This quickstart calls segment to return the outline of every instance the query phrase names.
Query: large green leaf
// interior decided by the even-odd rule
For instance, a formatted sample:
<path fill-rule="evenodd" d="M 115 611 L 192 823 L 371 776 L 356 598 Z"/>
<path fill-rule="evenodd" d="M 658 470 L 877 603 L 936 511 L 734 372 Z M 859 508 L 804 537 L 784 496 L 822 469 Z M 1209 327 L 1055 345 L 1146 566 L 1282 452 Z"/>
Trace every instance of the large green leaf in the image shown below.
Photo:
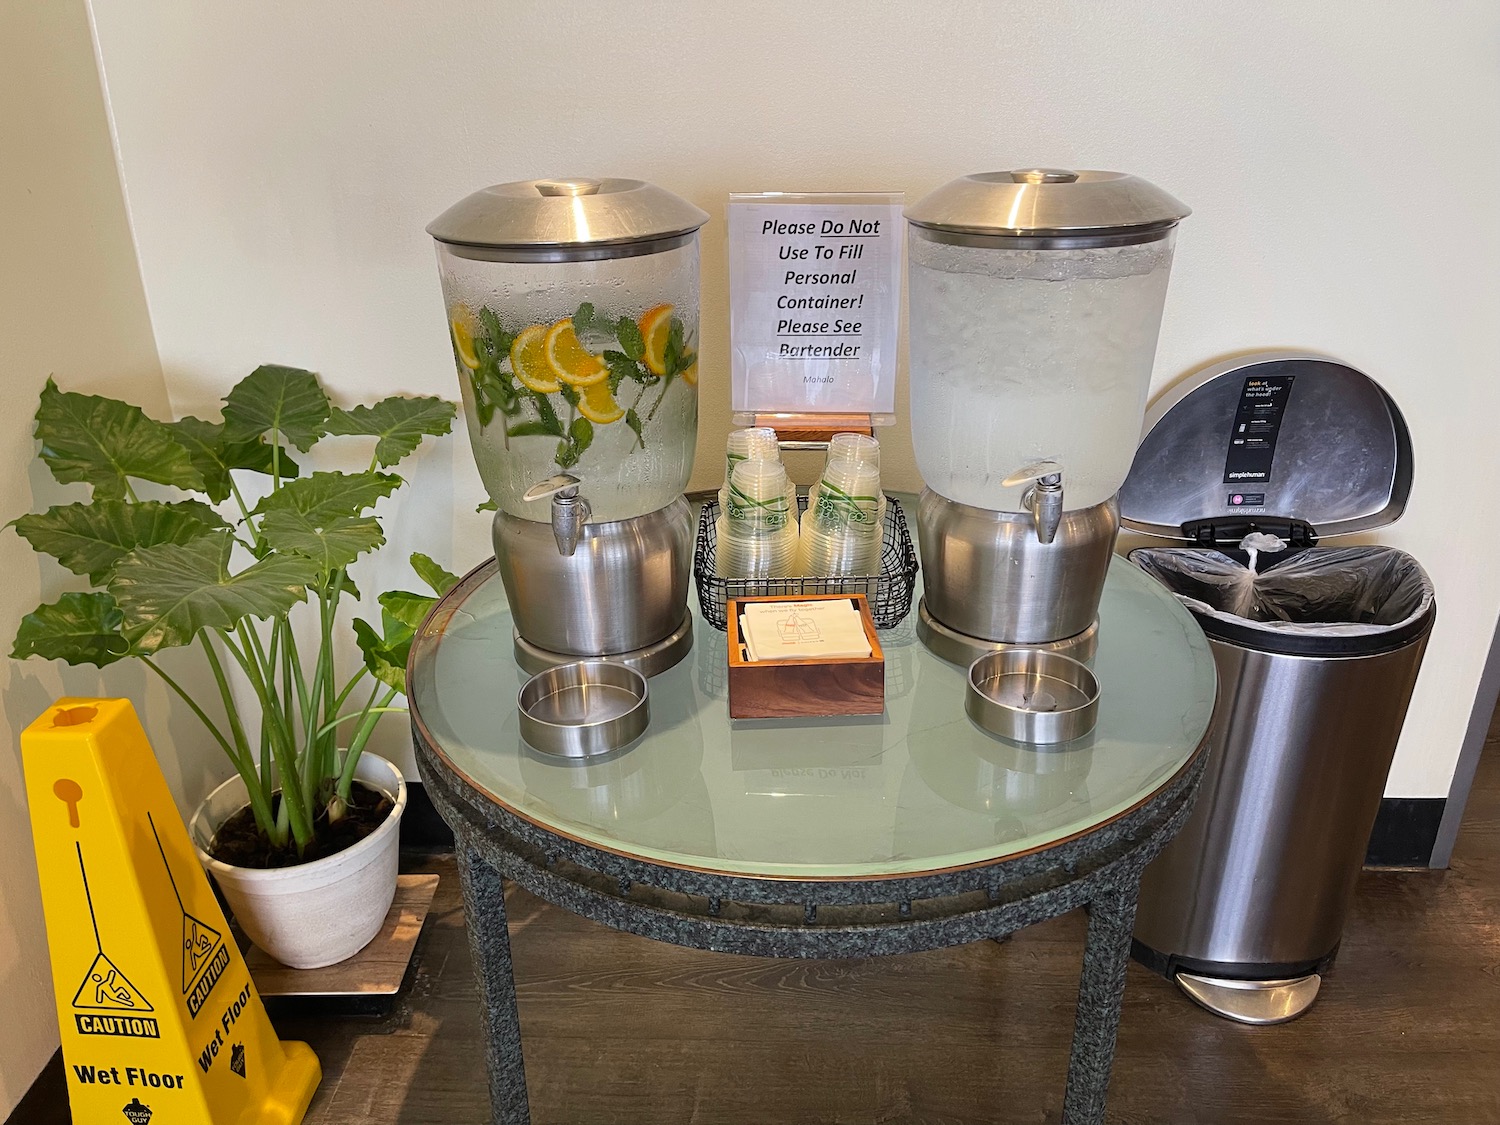
<path fill-rule="evenodd" d="M 196 500 L 168 504 L 152 501 L 133 503 L 121 500 L 99 500 L 94 502 L 51 507 L 46 513 L 25 515 L 13 522 L 18 532 L 38 551 L 52 556 L 74 573 L 87 575 L 94 584 L 102 584 L 119 560 L 134 548 L 169 543 L 185 543 L 228 526 L 212 508 Z"/>
<path fill-rule="evenodd" d="M 378 596 L 378 601 L 382 608 L 388 631 L 397 623 L 414 630 L 420 626 L 437 602 L 435 597 L 404 591 L 387 591 Z"/>
<path fill-rule="evenodd" d="M 363 655 L 366 666 L 377 679 L 405 694 L 405 670 L 414 634 L 413 629 L 399 622 L 393 622 L 387 614 L 385 621 L 387 628 L 384 637 L 363 619 L 356 619 L 353 623 L 357 643 Z"/>
<path fill-rule="evenodd" d="M 113 399 L 60 391 L 50 377 L 42 392 L 36 419 L 36 434 L 42 444 L 40 455 L 60 483 L 84 482 L 92 485 L 98 498 L 121 498 L 128 494 L 128 477 L 188 489 L 201 489 L 204 483 L 185 449 L 177 443 L 168 427 L 147 417 L 138 407 Z"/>
<path fill-rule="evenodd" d="M 233 442 L 225 440 L 223 423 L 212 423 L 190 416 L 167 425 L 179 442 L 188 452 L 194 466 L 204 479 L 204 490 L 216 504 L 231 496 L 230 470 L 237 469 L 259 472 L 269 475 L 276 471 L 283 478 L 296 478 L 300 469 L 285 449 L 277 456 L 271 445 L 259 438 Z"/>
<path fill-rule="evenodd" d="M 382 468 L 393 466 L 415 450 L 425 435 L 440 436 L 450 432 L 455 415 L 454 405 L 439 398 L 394 396 L 382 400 L 371 406 L 357 406 L 350 410 L 335 409 L 328 421 L 327 432 L 331 435 L 359 435 L 378 436 L 374 458 Z"/>
<path fill-rule="evenodd" d="M 439 597 L 445 594 L 460 581 L 459 577 L 447 571 L 428 556 L 421 553 L 413 553 L 410 557 L 410 563 L 417 574 Z"/>
<path fill-rule="evenodd" d="M 56 603 L 42 606 L 22 619 L 11 654 L 16 660 L 35 655 L 48 659 L 59 659 L 73 665 L 90 664 L 103 667 L 130 654 L 130 645 L 122 630 L 124 618 L 112 595 L 102 592 L 64 594 Z"/>
<path fill-rule="evenodd" d="M 274 550 L 294 553 L 313 560 L 323 575 L 329 575 L 338 568 L 349 565 L 361 554 L 384 544 L 384 536 L 378 521 L 372 517 L 343 517 L 329 522 L 323 527 L 316 526 L 305 514 L 289 509 L 279 509 L 267 513 L 260 527 L 261 535 Z"/>
<path fill-rule="evenodd" d="M 261 500 L 253 514 L 264 514 L 278 510 L 294 511 L 304 516 L 315 527 L 324 527 L 340 519 L 359 515 L 396 490 L 403 481 L 398 475 L 373 472 L 351 474 L 332 472 L 319 472 L 302 479 L 287 483 Z"/>
<path fill-rule="evenodd" d="M 226 395 L 224 410 L 225 437 L 232 442 L 255 439 L 274 432 L 282 435 L 301 451 L 306 452 L 326 431 L 325 425 L 330 413 L 330 404 L 313 373 L 305 370 L 277 365 L 262 365 L 238 384 Z"/>
<path fill-rule="evenodd" d="M 124 613 L 126 633 L 137 637 L 136 647 L 145 652 L 189 644 L 200 630 L 230 628 L 246 617 L 270 618 L 281 615 L 306 597 L 306 586 L 318 578 L 317 564 L 299 556 L 271 556 L 234 575 L 228 569 L 233 542 L 227 534 L 200 538 L 184 545 L 171 544 L 138 549 L 121 560 L 108 586 Z"/>

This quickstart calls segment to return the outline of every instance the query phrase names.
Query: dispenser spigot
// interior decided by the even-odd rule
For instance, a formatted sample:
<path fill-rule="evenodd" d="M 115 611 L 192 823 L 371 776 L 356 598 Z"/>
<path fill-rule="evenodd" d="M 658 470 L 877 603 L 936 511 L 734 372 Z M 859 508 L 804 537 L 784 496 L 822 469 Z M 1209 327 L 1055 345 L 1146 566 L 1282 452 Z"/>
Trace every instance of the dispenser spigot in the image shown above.
<path fill-rule="evenodd" d="M 1063 512 L 1063 493 L 1061 473 L 1053 473 L 1042 476 L 1026 495 L 1026 503 L 1033 516 L 1038 540 L 1044 544 L 1049 544 L 1054 540 Z"/>
<path fill-rule="evenodd" d="M 1002 482 L 1002 487 L 1014 487 L 1029 480 L 1034 482 L 1022 496 L 1022 503 L 1031 514 L 1039 543 L 1048 544 L 1053 542 L 1062 519 L 1064 493 L 1062 481 L 1063 466 L 1053 460 L 1042 460 L 1016 471 Z"/>
<path fill-rule="evenodd" d="M 563 473 L 547 479 L 533 486 L 523 494 L 522 501 L 533 502 L 551 496 L 551 523 L 558 550 L 562 556 L 572 557 L 591 515 L 591 507 L 586 499 L 578 495 L 579 478 Z"/>

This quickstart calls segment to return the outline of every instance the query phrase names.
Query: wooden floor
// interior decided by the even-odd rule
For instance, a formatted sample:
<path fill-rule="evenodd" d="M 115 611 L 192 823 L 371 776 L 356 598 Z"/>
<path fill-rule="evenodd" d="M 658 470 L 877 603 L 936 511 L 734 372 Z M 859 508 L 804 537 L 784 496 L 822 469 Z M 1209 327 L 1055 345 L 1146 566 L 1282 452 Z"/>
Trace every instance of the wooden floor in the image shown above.
<path fill-rule="evenodd" d="M 611 931 L 550 907 L 514 887 L 509 901 L 533 1116 L 538 1125 L 1058 1122 L 1083 930 L 1078 914 L 1026 931 L 1007 943 L 984 942 L 945 951 L 866 961 L 779 962 L 690 951 Z M 1210 1016 L 1140 966 L 1131 967 L 1110 1102 L 1111 1122 L 1228 1125 L 1232 1123 L 1500 1123 L 1500 727 L 1496 724 L 1449 871 L 1364 873 L 1337 966 L 1310 1015 L 1282 1028 L 1245 1028 Z M 307 1120 L 316 1125 L 464 1125 L 488 1121 L 480 1028 L 452 858 L 410 859 L 408 867 L 444 875 L 407 989 L 394 1014 L 381 1018 L 279 1017 L 281 1035 L 311 1042 L 326 1076 Z M 27 1122 L 65 1120 L 50 1111 Z"/>

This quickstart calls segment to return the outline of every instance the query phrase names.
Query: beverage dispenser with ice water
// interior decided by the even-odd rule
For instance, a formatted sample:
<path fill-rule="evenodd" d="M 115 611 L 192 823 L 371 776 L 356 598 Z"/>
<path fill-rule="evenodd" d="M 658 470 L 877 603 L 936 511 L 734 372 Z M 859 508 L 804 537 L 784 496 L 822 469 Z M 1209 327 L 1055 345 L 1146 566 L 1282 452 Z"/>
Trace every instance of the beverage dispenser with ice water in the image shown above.
<path fill-rule="evenodd" d="M 1087 660 L 1095 647 L 1098 605 L 1118 526 L 1117 492 L 1127 475 L 1139 439 L 1178 222 L 1191 212 L 1177 200 L 1139 177 L 1115 172 L 1034 168 L 965 176 L 938 189 L 908 208 L 912 428 L 916 461 L 926 485 L 917 510 L 925 586 L 917 632 L 933 651 L 960 664 L 1007 645 L 1044 646 Z"/>

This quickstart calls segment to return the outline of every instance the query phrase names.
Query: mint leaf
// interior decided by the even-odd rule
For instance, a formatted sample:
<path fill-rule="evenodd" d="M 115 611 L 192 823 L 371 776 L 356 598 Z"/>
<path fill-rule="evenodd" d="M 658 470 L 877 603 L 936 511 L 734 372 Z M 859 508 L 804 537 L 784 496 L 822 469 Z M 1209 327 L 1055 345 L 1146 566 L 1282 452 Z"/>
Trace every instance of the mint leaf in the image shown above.
<path fill-rule="evenodd" d="M 642 431 L 643 427 L 642 421 L 638 413 L 633 407 L 626 411 L 625 420 L 626 424 L 635 434 L 639 443 L 639 447 L 644 449 L 645 445 Z"/>
<path fill-rule="evenodd" d="M 575 333 L 584 333 L 595 326 L 595 309 L 591 302 L 583 302 L 571 318 Z"/>
<path fill-rule="evenodd" d="M 609 369 L 609 386 L 612 395 L 617 393 L 620 386 L 627 379 L 639 382 L 642 378 L 642 370 L 638 364 L 623 353 L 607 349 L 601 354 Z"/>
<path fill-rule="evenodd" d="M 575 452 L 575 462 L 591 445 L 594 435 L 593 423 L 587 418 L 581 416 L 574 419 L 570 426 L 570 435 Z"/>
<path fill-rule="evenodd" d="M 645 353 L 645 345 L 639 326 L 636 321 L 628 317 L 621 317 L 615 327 L 615 333 L 623 351 L 631 360 L 638 361 L 643 360 Z"/>
<path fill-rule="evenodd" d="M 564 433 L 561 422 L 547 395 L 534 392 L 528 392 L 528 396 L 536 407 L 540 420 L 547 428 L 548 433 L 561 437 Z"/>
<path fill-rule="evenodd" d="M 497 360 L 503 360 L 508 357 L 516 335 L 505 330 L 496 314 L 489 307 L 482 307 L 478 315 L 485 335 L 492 346 Z"/>
<path fill-rule="evenodd" d="M 129 477 L 189 490 L 202 489 L 205 482 L 188 454 L 165 424 L 152 420 L 138 407 L 113 399 L 60 391 L 51 377 L 44 386 L 36 416 L 36 435 L 41 441 L 40 456 L 60 483 L 90 483 L 97 498 L 117 499 L 127 496 Z"/>
<path fill-rule="evenodd" d="M 536 436 L 558 436 L 557 432 L 552 428 L 541 422 L 535 421 L 516 423 L 507 429 L 508 436 L 513 437 Z"/>
<path fill-rule="evenodd" d="M 561 396 L 568 405 L 576 408 L 579 402 L 579 393 L 577 389 L 564 381 L 559 384 L 559 392 Z"/>

